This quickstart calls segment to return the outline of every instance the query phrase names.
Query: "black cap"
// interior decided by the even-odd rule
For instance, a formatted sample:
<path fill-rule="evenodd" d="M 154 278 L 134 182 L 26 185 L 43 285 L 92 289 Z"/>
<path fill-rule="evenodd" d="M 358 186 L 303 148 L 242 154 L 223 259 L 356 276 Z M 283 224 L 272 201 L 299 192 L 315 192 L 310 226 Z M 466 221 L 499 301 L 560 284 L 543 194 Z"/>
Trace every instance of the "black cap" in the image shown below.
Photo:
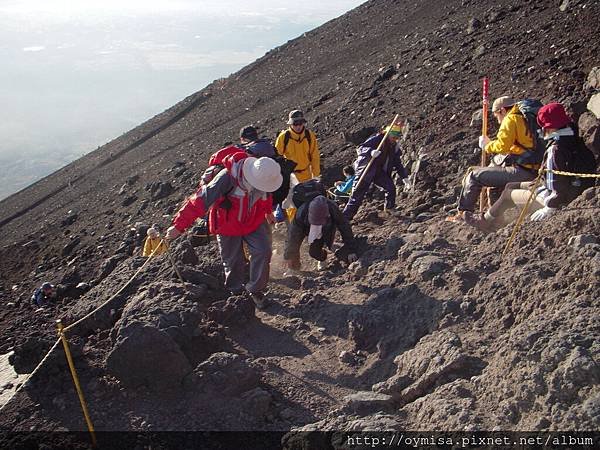
<path fill-rule="evenodd" d="M 243 127 L 240 131 L 240 138 L 242 138 L 246 139 L 250 141 L 254 141 L 258 140 L 258 133 L 256 128 L 250 125 Z"/>

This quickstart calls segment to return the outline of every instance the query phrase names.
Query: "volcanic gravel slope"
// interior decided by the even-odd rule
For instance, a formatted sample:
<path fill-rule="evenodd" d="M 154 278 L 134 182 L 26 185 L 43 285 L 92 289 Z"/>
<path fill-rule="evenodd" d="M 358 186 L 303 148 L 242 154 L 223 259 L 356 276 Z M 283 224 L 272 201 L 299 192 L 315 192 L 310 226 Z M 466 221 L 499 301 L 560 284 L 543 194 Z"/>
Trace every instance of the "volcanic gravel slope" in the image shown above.
<path fill-rule="evenodd" d="M 219 284 L 222 277 L 215 243 L 192 250 L 184 238 L 173 247 L 173 255 L 190 284 L 182 288 L 164 255 L 149 263 L 138 278 L 107 307 L 77 328 L 73 340 L 76 364 L 97 430 L 285 430 L 310 424 L 318 429 L 597 430 L 600 424 L 598 292 L 600 272 L 600 188 L 591 189 L 548 222 L 524 225 L 507 257 L 500 257 L 511 227 L 489 236 L 443 219 L 456 199 L 459 182 L 467 167 L 479 161 L 475 149 L 480 126 L 470 127 L 471 116 L 480 105 L 482 75 L 490 77 L 490 97 L 506 94 L 566 103 L 577 120 L 593 90 L 584 83 L 591 69 L 599 65 L 600 3 L 593 1 L 529 1 L 408 1 L 374 0 L 278 48 L 228 78 L 221 79 L 140 126 L 0 203 L 0 296 L 1 354 L 13 349 L 17 371 L 29 372 L 55 341 L 55 318 L 71 323 L 113 295 L 144 262 L 141 258 L 127 256 L 123 239 L 135 222 L 168 224 L 169 216 L 195 187 L 210 154 L 227 141 L 236 141 L 239 128 L 253 122 L 270 138 L 283 128 L 288 110 L 302 108 L 319 139 L 325 181 L 331 183 L 354 158 L 354 141 L 368 128 L 386 124 L 397 112 L 411 123 L 404 156 L 409 167 L 419 151 L 425 155 L 414 192 L 398 198 L 399 217 L 382 220 L 380 198 L 364 205 L 352 224 L 361 244 L 361 260 L 348 268 L 336 262 L 326 273 L 318 273 L 306 254 L 301 276 L 285 276 L 281 267 L 282 232 L 275 230 L 271 294 L 276 303 L 255 315 L 244 298 L 227 299 Z M 3 409 L 0 426 L 4 430 L 80 430 L 85 428 L 61 352 L 57 352 L 24 390 Z M 93 286 L 77 298 L 66 298 L 53 308 L 38 314 L 28 300 L 32 290 L 44 280 L 65 284 L 86 281 Z"/>

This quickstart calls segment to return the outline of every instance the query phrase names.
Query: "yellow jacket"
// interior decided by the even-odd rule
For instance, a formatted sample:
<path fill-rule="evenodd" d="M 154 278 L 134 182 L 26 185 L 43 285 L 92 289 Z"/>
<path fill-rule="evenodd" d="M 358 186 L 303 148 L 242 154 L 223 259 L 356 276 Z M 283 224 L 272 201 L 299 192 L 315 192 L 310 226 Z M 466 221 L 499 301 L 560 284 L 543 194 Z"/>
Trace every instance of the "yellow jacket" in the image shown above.
<path fill-rule="evenodd" d="M 519 155 L 525 152 L 526 149 L 532 149 L 534 145 L 533 137 L 528 130 L 524 117 L 520 113 L 517 104 L 506 114 L 501 123 L 495 140 L 490 141 L 485 148 L 486 153 L 499 154 L 510 154 Z"/>
<path fill-rule="evenodd" d="M 166 252 L 167 250 L 165 243 L 161 241 L 160 237 L 155 238 L 147 237 L 145 241 L 143 252 L 143 256 L 149 257 L 153 254 L 153 256 L 157 256 Z M 154 255 L 153 252 L 154 251 Z"/>
<path fill-rule="evenodd" d="M 304 128 L 299 135 L 290 127 L 279 134 L 276 140 L 275 146 L 279 154 L 297 163 L 294 173 L 300 182 L 306 181 L 312 178 L 320 176 L 320 157 L 316 135 L 313 131 L 308 130 L 311 140 L 310 145 L 306 138 Z M 290 132 L 290 139 L 284 151 L 285 132 Z"/>

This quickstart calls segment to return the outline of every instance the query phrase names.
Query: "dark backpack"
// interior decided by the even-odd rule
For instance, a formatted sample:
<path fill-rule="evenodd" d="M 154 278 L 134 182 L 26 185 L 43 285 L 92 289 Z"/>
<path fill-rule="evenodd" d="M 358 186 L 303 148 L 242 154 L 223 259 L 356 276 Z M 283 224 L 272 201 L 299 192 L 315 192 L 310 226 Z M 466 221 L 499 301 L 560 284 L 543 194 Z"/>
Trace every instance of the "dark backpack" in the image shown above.
<path fill-rule="evenodd" d="M 574 173 L 589 174 L 595 174 L 597 167 L 597 161 L 594 154 L 590 151 L 578 135 L 576 138 L 577 144 L 574 151 L 571 155 L 572 160 L 570 166 L 570 171 Z M 572 179 L 571 183 L 579 188 L 580 192 L 582 192 L 586 189 L 595 185 L 595 178 L 571 177 Z"/>
<path fill-rule="evenodd" d="M 546 143 L 540 133 L 540 128 L 537 123 L 537 114 L 539 110 L 543 105 L 539 100 L 531 99 L 525 99 L 517 103 L 518 108 L 522 116 L 524 117 L 527 128 L 527 133 L 531 135 L 533 140 L 533 149 L 526 149 L 524 153 L 520 155 L 515 155 L 514 161 L 519 165 L 523 165 L 527 164 L 532 165 L 538 165 L 542 163 L 546 147 Z"/>
<path fill-rule="evenodd" d="M 197 221 L 195 225 L 192 229 L 192 232 L 189 236 L 189 241 L 192 246 L 195 247 L 207 245 L 210 241 L 211 237 L 209 233 L 207 219 L 203 218 Z"/>
<path fill-rule="evenodd" d="M 273 204 L 276 205 L 281 204 L 287 197 L 289 193 L 291 175 L 294 171 L 295 167 L 297 166 L 296 162 L 287 159 L 282 156 L 278 155 L 272 158 L 279 164 L 281 172 L 283 178 L 282 185 L 277 190 L 272 193 L 273 199 Z"/>
<path fill-rule="evenodd" d="M 294 188 L 292 194 L 292 201 L 295 207 L 298 208 L 303 204 L 312 200 L 318 196 L 321 195 L 326 197 L 327 195 L 325 188 L 321 182 L 315 179 L 313 179 L 297 184 Z"/>
<path fill-rule="evenodd" d="M 286 149 L 287 151 L 287 146 L 291 138 L 291 135 L 290 130 L 286 130 L 284 136 L 284 143 L 283 154 L 285 154 Z M 308 142 L 310 149 L 311 143 L 311 138 L 309 130 L 306 127 L 304 130 L 304 136 Z"/>

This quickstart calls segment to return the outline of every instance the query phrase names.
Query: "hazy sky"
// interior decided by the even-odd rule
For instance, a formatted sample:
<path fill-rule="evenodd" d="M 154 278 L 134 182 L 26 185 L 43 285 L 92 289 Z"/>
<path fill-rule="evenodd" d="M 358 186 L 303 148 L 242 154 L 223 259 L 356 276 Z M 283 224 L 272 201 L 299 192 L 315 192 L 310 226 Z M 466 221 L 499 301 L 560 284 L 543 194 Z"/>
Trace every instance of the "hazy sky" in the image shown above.
<path fill-rule="evenodd" d="M 226 76 L 265 54 L 269 50 L 361 4 L 364 0 L 307 0 L 289 3 L 276 0 L 155 1 L 151 0 L 70 0 L 22 1 L 0 0 L 0 137 L 0 198 L 7 196 L 114 138 L 204 87 L 216 78 Z"/>

